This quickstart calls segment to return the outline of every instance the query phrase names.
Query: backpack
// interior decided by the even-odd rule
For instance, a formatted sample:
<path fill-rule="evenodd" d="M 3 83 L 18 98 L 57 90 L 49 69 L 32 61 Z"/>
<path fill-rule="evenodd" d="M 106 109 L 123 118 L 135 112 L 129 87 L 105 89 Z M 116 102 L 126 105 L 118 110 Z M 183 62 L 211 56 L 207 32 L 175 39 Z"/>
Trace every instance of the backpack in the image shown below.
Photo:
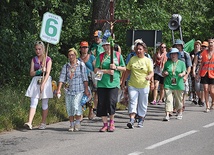
<path fill-rule="evenodd" d="M 118 58 L 118 62 L 120 65 L 120 52 L 116 52 L 117 60 Z M 104 57 L 105 52 L 104 52 L 100 54 L 100 61 L 101 63 Z"/>
<path fill-rule="evenodd" d="M 180 57 L 183 59 L 184 59 L 185 64 L 187 67 L 187 60 L 186 62 L 187 58 L 187 54 L 184 50 L 184 57 Z M 183 60 L 182 59 L 182 61 L 183 61 Z"/>

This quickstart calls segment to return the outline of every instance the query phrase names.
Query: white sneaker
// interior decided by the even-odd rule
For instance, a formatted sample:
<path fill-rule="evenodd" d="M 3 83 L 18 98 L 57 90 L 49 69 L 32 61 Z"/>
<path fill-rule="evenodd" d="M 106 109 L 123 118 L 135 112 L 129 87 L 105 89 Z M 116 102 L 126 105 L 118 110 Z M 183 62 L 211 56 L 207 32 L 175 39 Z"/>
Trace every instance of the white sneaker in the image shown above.
<path fill-rule="evenodd" d="M 163 121 L 169 121 L 170 117 L 169 116 L 165 116 L 163 119 Z"/>
<path fill-rule="evenodd" d="M 81 126 L 79 122 L 78 124 L 75 124 L 74 129 L 74 131 L 79 131 Z"/>
<path fill-rule="evenodd" d="M 47 129 L 46 128 L 46 124 L 42 123 L 41 123 L 39 127 L 37 128 L 41 130 Z"/>
<path fill-rule="evenodd" d="M 24 127 L 30 130 L 32 130 L 32 125 L 30 123 L 26 123 L 25 122 Z"/>
<path fill-rule="evenodd" d="M 70 132 L 73 132 L 74 130 L 74 126 L 69 126 L 71 127 L 67 130 Z"/>
<path fill-rule="evenodd" d="M 210 109 L 208 108 L 206 108 L 205 112 L 208 113 L 210 112 Z"/>
<path fill-rule="evenodd" d="M 179 113 L 177 117 L 178 120 L 182 120 L 182 113 Z"/>

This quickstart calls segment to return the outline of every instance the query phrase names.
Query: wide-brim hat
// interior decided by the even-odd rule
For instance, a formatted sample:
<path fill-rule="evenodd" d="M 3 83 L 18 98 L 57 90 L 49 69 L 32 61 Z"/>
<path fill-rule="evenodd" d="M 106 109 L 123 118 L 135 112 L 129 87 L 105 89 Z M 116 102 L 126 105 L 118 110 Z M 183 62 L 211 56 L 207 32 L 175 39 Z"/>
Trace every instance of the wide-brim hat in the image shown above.
<path fill-rule="evenodd" d="M 194 43 L 194 46 L 196 44 L 200 44 L 201 45 L 202 44 L 200 40 L 196 40 Z"/>
<path fill-rule="evenodd" d="M 171 48 L 171 50 L 167 53 L 167 57 L 170 58 L 172 58 L 169 56 L 173 53 L 177 53 L 178 55 L 178 59 L 181 58 L 181 55 L 178 49 L 176 48 Z"/>

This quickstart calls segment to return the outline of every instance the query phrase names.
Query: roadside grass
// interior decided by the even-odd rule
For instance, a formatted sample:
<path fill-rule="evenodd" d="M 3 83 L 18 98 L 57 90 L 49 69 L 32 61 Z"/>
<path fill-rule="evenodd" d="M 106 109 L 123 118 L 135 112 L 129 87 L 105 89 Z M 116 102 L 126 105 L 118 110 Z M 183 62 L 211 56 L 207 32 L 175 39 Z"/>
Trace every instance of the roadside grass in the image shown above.
<path fill-rule="evenodd" d="M 18 129 L 23 128 L 24 123 L 27 122 L 30 105 L 30 98 L 29 98 L 25 96 L 25 91 L 27 90 L 21 91 L 17 86 L 16 88 L 6 87 L 1 89 L 0 94 L 0 132 L 6 131 L 10 131 L 14 129 Z M 62 121 L 64 121 L 68 120 L 68 118 L 65 105 L 64 95 L 63 93 L 60 99 L 59 100 L 57 97 L 53 97 L 55 98 L 49 100 L 49 111 L 47 119 L 47 124 L 50 124 Z M 41 102 L 40 100 L 37 109 L 36 114 L 35 114 L 33 122 L 33 126 L 37 126 L 40 124 L 42 116 L 42 111 Z M 124 110 L 126 107 L 118 102 L 117 106 L 117 110 Z M 83 116 L 86 117 L 88 116 L 88 108 L 83 112 Z"/>
<path fill-rule="evenodd" d="M 30 98 L 26 97 L 25 96 L 25 91 L 20 91 L 19 88 L 4 88 L 0 90 L 5 90 L 0 92 L 0 99 L 1 97 L 0 104 L 0 132 L 5 131 L 9 131 L 15 129 L 23 128 L 23 124 L 28 120 L 28 116 L 30 105 Z M 47 124 L 55 123 L 61 121 L 68 120 L 68 119 L 64 102 L 64 98 L 62 94 L 62 98 L 58 99 L 55 97 L 54 98 L 49 100 L 49 113 L 47 119 Z M 41 121 L 42 113 L 41 101 L 39 101 L 39 103 L 37 107 L 37 109 L 33 122 L 33 126 L 35 126 L 39 125 Z"/>

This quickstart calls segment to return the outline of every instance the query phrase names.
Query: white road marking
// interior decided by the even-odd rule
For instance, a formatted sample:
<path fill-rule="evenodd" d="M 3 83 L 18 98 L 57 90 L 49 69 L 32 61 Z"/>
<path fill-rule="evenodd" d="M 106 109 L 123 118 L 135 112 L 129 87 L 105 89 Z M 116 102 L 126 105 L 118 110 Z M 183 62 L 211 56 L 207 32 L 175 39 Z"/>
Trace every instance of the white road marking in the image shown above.
<path fill-rule="evenodd" d="M 196 130 L 192 130 L 183 134 L 181 134 L 177 136 L 171 138 L 163 141 L 150 146 L 144 149 L 154 149 L 155 148 L 163 145 L 171 142 L 182 138 L 184 137 L 195 133 L 199 131 Z"/>
<path fill-rule="evenodd" d="M 202 127 L 207 128 L 214 126 L 214 123 L 211 123 Z"/>
<path fill-rule="evenodd" d="M 143 153 L 144 152 L 135 152 L 128 154 L 129 155 L 139 155 Z"/>

